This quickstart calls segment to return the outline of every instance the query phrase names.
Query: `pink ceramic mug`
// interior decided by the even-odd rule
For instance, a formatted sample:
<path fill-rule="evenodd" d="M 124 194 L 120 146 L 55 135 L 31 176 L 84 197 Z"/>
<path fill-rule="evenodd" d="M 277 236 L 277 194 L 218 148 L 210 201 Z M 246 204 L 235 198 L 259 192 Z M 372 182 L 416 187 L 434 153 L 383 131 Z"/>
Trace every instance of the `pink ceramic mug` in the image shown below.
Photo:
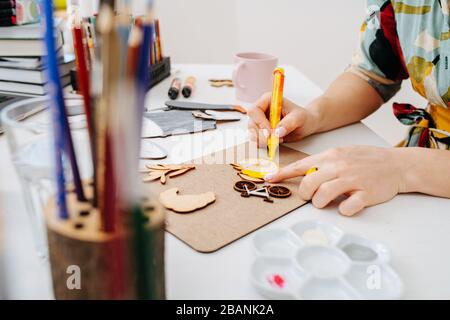
<path fill-rule="evenodd" d="M 264 93 L 270 91 L 272 88 L 272 74 L 278 63 L 278 59 L 271 55 L 253 52 L 237 53 L 234 58 L 235 66 L 233 73 L 233 80 L 236 92 L 236 98 L 241 101 L 246 102 L 254 102 Z"/>

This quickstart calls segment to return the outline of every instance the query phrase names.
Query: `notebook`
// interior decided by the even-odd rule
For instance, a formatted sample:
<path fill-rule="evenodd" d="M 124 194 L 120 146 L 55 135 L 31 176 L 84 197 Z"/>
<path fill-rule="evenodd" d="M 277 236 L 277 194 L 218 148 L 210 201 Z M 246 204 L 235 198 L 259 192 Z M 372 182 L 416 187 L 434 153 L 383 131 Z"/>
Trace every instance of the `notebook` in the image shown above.
<path fill-rule="evenodd" d="M 45 67 L 41 66 L 37 68 L 32 69 L 26 68 L 4 67 L 0 67 L 0 81 L 6 81 L 21 82 L 35 84 L 43 84 L 46 82 Z M 61 75 L 67 75 L 70 73 L 70 69 L 74 67 L 74 55 L 67 55 L 64 59 L 59 66 L 59 70 Z"/>
<path fill-rule="evenodd" d="M 0 27 L 0 56 L 16 56 L 20 57 L 25 56 L 44 56 L 46 53 L 43 38 L 43 31 L 42 26 L 39 22 L 34 24 L 8 27 Z M 63 31 L 63 20 L 59 19 L 55 24 L 55 36 L 56 40 L 55 44 L 57 49 L 61 48 L 64 44 Z"/>
<path fill-rule="evenodd" d="M 38 95 L 44 95 L 46 92 L 44 84 L 33 84 L 18 82 L 4 81 L 0 81 L 0 91 L 5 91 L 9 92 L 22 93 Z M 70 75 L 67 75 L 61 78 L 61 82 L 63 87 L 70 84 Z"/>

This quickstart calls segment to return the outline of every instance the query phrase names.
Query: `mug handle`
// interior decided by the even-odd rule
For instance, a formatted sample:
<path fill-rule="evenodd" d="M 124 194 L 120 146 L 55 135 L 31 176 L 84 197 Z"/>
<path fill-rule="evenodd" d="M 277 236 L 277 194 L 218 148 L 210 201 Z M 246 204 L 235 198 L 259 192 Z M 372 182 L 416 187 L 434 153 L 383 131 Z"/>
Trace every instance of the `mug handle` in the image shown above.
<path fill-rule="evenodd" d="M 232 74 L 233 81 L 237 87 L 242 88 L 240 89 L 245 89 L 245 88 L 244 84 L 243 86 L 239 79 L 239 75 L 242 68 L 245 64 L 245 62 L 241 61 L 240 61 L 236 66 L 234 70 L 233 71 L 233 76 Z"/>

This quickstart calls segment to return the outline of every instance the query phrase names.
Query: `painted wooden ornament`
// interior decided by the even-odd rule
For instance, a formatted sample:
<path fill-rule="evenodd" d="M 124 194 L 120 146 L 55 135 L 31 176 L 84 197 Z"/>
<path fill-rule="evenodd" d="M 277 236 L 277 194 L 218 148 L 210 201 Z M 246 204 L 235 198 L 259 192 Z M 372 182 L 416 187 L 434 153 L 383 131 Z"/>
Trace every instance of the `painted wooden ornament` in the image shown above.
<path fill-rule="evenodd" d="M 180 165 L 158 164 L 152 165 L 147 165 L 145 170 L 141 171 L 144 173 L 147 173 L 148 175 L 142 178 L 143 182 L 149 182 L 154 181 L 159 179 L 161 184 L 165 184 L 168 178 L 178 177 L 176 176 L 182 175 L 193 169 L 195 169 L 195 165 Z"/>

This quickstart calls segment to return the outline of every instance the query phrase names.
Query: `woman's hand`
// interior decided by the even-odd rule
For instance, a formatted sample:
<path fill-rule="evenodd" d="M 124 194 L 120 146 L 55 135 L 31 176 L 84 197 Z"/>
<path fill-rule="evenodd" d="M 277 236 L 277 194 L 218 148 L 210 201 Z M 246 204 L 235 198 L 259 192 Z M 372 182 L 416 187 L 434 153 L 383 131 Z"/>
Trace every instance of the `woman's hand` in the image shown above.
<path fill-rule="evenodd" d="M 311 167 L 317 167 L 319 171 L 306 175 L 302 180 L 299 187 L 299 196 L 305 200 L 312 200 L 312 204 L 318 208 L 323 208 L 339 196 L 344 195 L 349 197 L 340 203 L 339 208 L 340 213 L 346 216 L 352 216 L 366 207 L 381 203 L 389 200 L 399 193 L 406 192 L 404 170 L 409 159 L 405 158 L 405 153 L 398 149 L 392 149 L 364 146 L 354 146 L 332 149 L 319 154 L 310 156 L 280 169 L 276 174 L 266 176 L 266 180 L 273 183 L 299 176 L 303 176 Z"/>
<path fill-rule="evenodd" d="M 307 109 L 298 106 L 286 99 L 283 99 L 282 118 L 276 129 L 272 130 L 270 126 L 269 119 L 271 94 L 270 92 L 263 95 L 248 112 L 250 119 L 249 124 L 250 140 L 258 143 L 259 146 L 265 146 L 270 133 L 277 135 L 280 139 L 280 142 L 293 142 L 312 134 L 316 131 L 318 120 L 317 116 Z"/>

